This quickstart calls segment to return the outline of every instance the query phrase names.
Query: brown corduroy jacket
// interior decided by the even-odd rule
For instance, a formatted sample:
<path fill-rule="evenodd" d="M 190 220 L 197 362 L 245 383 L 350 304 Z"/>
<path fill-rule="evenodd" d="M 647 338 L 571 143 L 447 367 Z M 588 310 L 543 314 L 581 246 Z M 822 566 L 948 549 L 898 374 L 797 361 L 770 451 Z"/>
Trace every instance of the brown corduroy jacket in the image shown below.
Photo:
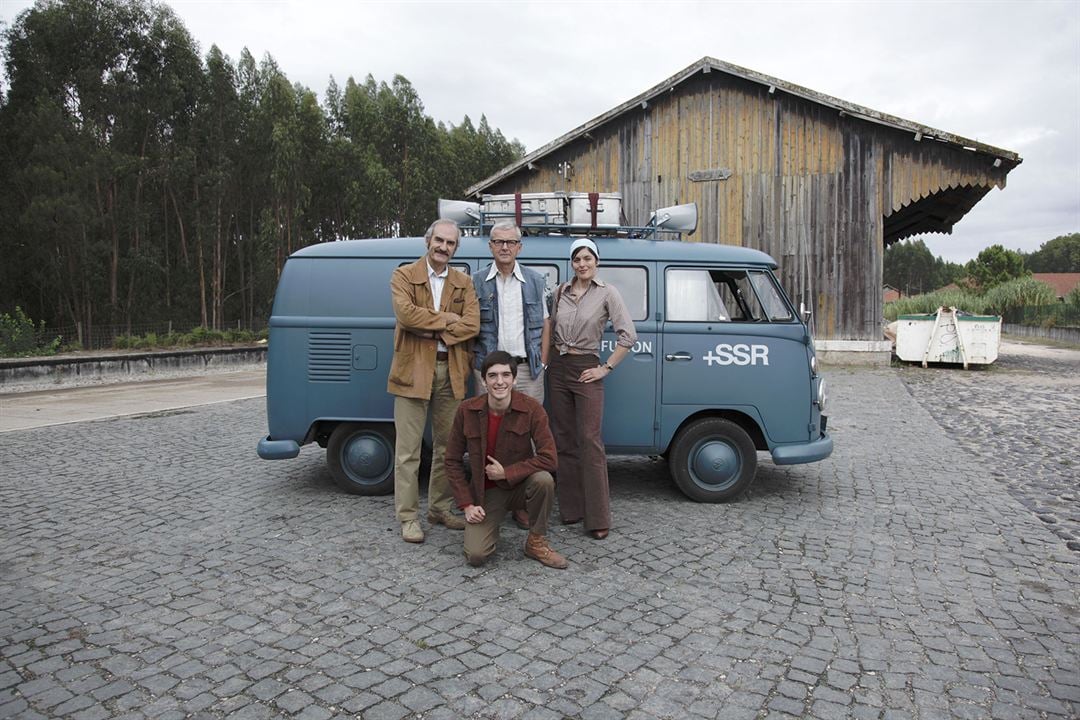
<path fill-rule="evenodd" d="M 540 471 L 555 472 L 557 468 L 557 455 L 546 412 L 540 403 L 525 394 L 514 391 L 508 408 L 499 427 L 493 457 L 503 465 L 507 479 L 496 481 L 498 487 L 512 488 L 534 473 Z M 475 504 L 483 506 L 484 496 L 488 417 L 488 398 L 485 394 L 464 401 L 459 405 L 446 446 L 445 461 L 446 474 L 459 509 Z M 466 480 L 463 454 L 468 451 L 472 480 Z"/>
<path fill-rule="evenodd" d="M 413 263 L 395 269 L 391 279 L 392 304 L 396 320 L 393 355 L 387 386 L 389 394 L 403 397 L 425 399 L 431 396 L 438 341 L 433 337 L 423 337 L 416 332 L 442 334 L 448 349 L 449 370 L 454 396 L 458 399 L 464 399 L 472 363 L 471 340 L 479 333 L 479 307 L 471 277 L 450 267 L 443 289 L 439 311 L 434 310 L 426 256 Z M 447 312 L 456 313 L 462 319 L 452 323 L 447 322 Z"/>

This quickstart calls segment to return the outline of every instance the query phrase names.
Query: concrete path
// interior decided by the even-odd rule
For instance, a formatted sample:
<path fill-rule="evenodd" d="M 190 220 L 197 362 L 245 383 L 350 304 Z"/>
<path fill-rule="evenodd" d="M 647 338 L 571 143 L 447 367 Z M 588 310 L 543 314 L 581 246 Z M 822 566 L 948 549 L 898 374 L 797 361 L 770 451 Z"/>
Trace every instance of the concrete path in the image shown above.
<path fill-rule="evenodd" d="M 265 392 L 265 367 L 235 372 L 220 372 L 199 377 L 178 377 L 168 379 L 9 394 L 0 394 L 0 433 L 25 429 L 129 415 L 136 415 L 264 396 Z"/>

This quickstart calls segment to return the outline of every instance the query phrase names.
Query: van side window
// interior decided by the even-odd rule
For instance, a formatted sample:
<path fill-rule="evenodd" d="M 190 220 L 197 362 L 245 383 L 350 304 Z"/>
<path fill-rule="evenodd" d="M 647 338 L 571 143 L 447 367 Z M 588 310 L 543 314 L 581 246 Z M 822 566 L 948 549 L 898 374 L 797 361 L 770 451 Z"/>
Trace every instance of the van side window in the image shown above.
<path fill-rule="evenodd" d="M 666 316 L 669 321 L 730 321 L 731 318 L 722 300 L 716 283 L 708 270 L 686 269 L 669 269 L 666 274 L 666 299 L 667 309 Z"/>
<path fill-rule="evenodd" d="M 522 263 L 522 265 L 539 273 L 545 277 L 546 295 L 552 295 L 559 282 L 559 270 L 557 266 L 540 264 Z"/>
<path fill-rule="evenodd" d="M 626 305 L 632 320 L 641 321 L 648 319 L 648 280 L 646 267 L 608 266 L 602 265 L 598 268 L 597 276 L 601 281 L 612 284 L 618 290 Z"/>
<path fill-rule="evenodd" d="M 555 290 L 559 282 L 559 266 L 542 264 L 522 263 L 522 265 L 539 273 L 544 277 L 545 286 L 544 301 L 547 307 L 548 314 L 551 314 L 551 308 Z"/>
<path fill-rule="evenodd" d="M 793 316 L 791 309 L 783 299 L 772 277 L 767 273 L 760 271 L 750 271 L 749 277 L 759 299 L 763 305 L 769 320 L 774 322 L 793 321 Z"/>
<path fill-rule="evenodd" d="M 754 322 L 791 320 L 790 312 L 767 273 L 756 271 L 734 270 L 684 269 L 672 268 L 666 272 L 666 316 L 669 321 L 698 322 Z"/>

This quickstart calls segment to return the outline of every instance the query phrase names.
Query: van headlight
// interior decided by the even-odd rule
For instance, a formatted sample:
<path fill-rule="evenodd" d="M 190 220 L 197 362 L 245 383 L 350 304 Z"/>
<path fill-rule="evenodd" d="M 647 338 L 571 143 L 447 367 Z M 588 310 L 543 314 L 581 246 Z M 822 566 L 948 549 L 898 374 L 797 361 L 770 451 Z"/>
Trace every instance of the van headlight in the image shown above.
<path fill-rule="evenodd" d="M 817 403 L 821 411 L 825 410 L 828 398 L 826 390 L 826 383 L 823 378 L 818 382 L 817 399 Z"/>
<path fill-rule="evenodd" d="M 810 360 L 810 368 L 813 375 L 817 376 L 817 364 L 816 355 L 811 355 Z"/>

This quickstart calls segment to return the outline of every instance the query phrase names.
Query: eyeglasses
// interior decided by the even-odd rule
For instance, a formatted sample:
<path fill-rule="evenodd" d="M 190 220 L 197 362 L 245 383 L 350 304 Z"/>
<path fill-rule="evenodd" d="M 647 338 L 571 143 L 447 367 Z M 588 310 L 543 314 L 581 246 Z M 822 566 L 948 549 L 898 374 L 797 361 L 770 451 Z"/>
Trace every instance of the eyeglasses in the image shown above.
<path fill-rule="evenodd" d="M 498 240 L 492 239 L 490 241 L 492 245 L 496 245 L 504 247 L 513 247 L 520 244 L 522 242 L 519 240 L 514 240 L 502 239 Z"/>

